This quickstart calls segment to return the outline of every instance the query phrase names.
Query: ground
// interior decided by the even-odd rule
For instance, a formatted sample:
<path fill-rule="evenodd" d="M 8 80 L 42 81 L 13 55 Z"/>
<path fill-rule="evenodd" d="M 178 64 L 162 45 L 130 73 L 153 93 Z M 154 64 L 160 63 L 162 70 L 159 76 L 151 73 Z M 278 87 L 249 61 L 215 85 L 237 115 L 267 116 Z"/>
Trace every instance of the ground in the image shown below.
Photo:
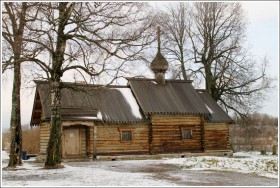
<path fill-rule="evenodd" d="M 237 153 L 232 157 L 201 157 L 177 158 L 154 160 L 128 160 L 106 161 L 76 162 L 70 162 L 64 163 L 65 168 L 49 170 L 43 169 L 43 163 L 37 163 L 32 159 L 24 161 L 24 165 L 16 168 L 16 170 L 2 171 L 2 186 L 94 186 L 278 186 L 278 156 L 273 156 L 270 154 L 263 156 L 257 153 Z M 8 159 L 7 154 L 2 152 L 2 166 L 7 166 Z"/>

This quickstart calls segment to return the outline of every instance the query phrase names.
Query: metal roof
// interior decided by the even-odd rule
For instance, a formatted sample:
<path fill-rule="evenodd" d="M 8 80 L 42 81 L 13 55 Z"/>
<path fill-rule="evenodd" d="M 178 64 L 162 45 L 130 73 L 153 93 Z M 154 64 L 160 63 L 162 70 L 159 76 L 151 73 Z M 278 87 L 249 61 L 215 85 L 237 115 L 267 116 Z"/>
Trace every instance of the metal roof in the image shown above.
<path fill-rule="evenodd" d="M 198 94 L 206 107 L 210 113 L 211 114 L 207 116 L 206 119 L 207 122 L 213 122 L 213 123 L 217 122 L 222 122 L 233 123 L 233 121 L 228 115 L 217 103 L 205 90 L 197 90 Z"/>
<path fill-rule="evenodd" d="M 233 121 L 228 115 L 207 92 L 200 90 L 195 90 L 190 81 L 174 80 L 166 80 L 165 85 L 160 85 L 156 83 L 154 79 L 132 78 L 128 78 L 128 86 L 108 86 L 108 87 L 73 83 L 67 86 L 73 86 L 61 89 L 61 112 L 63 120 L 85 120 L 102 121 L 108 123 L 148 123 L 148 114 L 204 114 L 207 122 L 225 122 L 232 123 Z M 36 93 L 32 115 L 31 124 L 39 124 L 42 110 L 46 119 L 50 119 L 51 115 L 50 100 L 50 86 L 48 82 L 36 82 L 37 86 Z M 146 115 L 144 118 L 142 112 Z"/>
<path fill-rule="evenodd" d="M 161 85 L 157 84 L 154 80 L 150 79 L 128 78 L 129 82 L 128 83 L 132 90 L 141 108 L 146 115 L 149 114 L 210 114 L 204 103 L 193 87 L 191 83 L 193 81 L 171 80 L 166 80 L 165 85 Z"/>
<path fill-rule="evenodd" d="M 86 119 L 101 120 L 108 123 L 131 123 L 146 122 L 142 115 L 135 99 L 132 94 L 130 88 L 126 87 L 117 87 L 119 86 L 111 87 L 100 87 L 88 86 L 79 84 L 79 86 L 63 88 L 61 91 L 61 108 L 62 118 L 82 119 Z M 37 82 L 37 90 L 40 96 L 41 105 L 46 119 L 50 119 L 51 115 L 50 100 L 50 86 L 48 82 Z"/>

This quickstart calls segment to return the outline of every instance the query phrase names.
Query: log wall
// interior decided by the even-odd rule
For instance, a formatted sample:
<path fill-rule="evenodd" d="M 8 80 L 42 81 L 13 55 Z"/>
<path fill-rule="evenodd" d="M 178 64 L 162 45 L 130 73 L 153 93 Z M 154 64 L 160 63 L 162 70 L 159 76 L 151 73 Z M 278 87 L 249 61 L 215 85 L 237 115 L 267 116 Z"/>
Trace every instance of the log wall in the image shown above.
<path fill-rule="evenodd" d="M 205 123 L 204 128 L 204 136 L 205 150 L 228 150 L 229 148 L 229 125 L 225 123 Z"/>
<path fill-rule="evenodd" d="M 201 127 L 202 121 L 200 116 L 190 115 L 151 115 L 152 128 L 151 151 L 153 153 L 176 152 L 189 151 L 202 151 L 202 132 Z M 191 129 L 192 133 L 192 138 L 188 139 L 182 139 L 182 128 L 186 128 Z"/>
<path fill-rule="evenodd" d="M 47 148 L 48 143 L 50 135 L 50 125 L 47 123 L 42 123 L 40 127 L 40 154 L 46 154 Z"/>
<path fill-rule="evenodd" d="M 96 135 L 97 139 L 96 148 L 96 154 L 99 155 L 104 155 L 125 154 L 147 154 L 149 151 L 149 132 L 148 125 L 141 124 L 129 125 L 105 125 L 99 124 L 101 125 L 96 126 Z M 133 138 L 131 142 L 129 141 L 124 141 L 126 142 L 121 141 L 121 130 L 131 130 L 133 135 Z"/>
<path fill-rule="evenodd" d="M 96 145 L 96 154 L 99 155 L 135 154 L 148 154 L 150 150 L 154 153 L 183 152 L 186 151 L 193 152 L 207 150 L 225 150 L 229 149 L 229 125 L 225 123 L 205 123 L 201 117 L 202 116 L 188 115 L 151 115 L 151 125 L 140 124 L 132 125 L 105 125 L 100 123 L 94 127 L 93 122 L 78 122 L 80 121 L 73 122 L 63 121 L 63 128 L 72 127 L 76 127 L 80 129 L 81 147 L 81 154 L 86 155 L 92 155 L 94 151 L 94 145 Z M 40 128 L 40 154 L 46 154 L 47 146 L 49 140 L 50 130 L 49 123 L 43 122 Z M 121 130 L 131 130 L 133 134 L 133 138 L 132 142 L 121 142 Z M 187 128 L 192 130 L 192 138 L 188 139 L 182 139 L 182 128 Z M 94 143 L 94 134 L 96 135 L 96 143 Z M 88 133 L 89 140 L 86 139 Z"/>

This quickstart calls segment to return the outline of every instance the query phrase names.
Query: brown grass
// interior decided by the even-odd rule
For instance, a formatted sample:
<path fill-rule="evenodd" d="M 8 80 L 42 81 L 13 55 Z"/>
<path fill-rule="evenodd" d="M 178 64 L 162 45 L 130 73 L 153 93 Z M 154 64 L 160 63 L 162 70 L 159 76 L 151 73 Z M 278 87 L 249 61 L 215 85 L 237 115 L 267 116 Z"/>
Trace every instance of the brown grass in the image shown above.
<path fill-rule="evenodd" d="M 27 152 L 27 154 L 37 154 L 39 153 L 40 141 L 40 131 L 39 127 L 31 127 L 27 125 L 23 125 L 25 126 L 22 126 L 22 145 L 23 143 L 22 148 L 23 146 L 22 150 Z M 2 134 L 2 150 L 9 151 L 10 149 L 10 131 L 3 133 Z"/>
<path fill-rule="evenodd" d="M 40 131 L 39 127 L 34 127 L 27 129 L 23 129 L 22 135 L 23 137 L 23 143 L 22 147 L 23 151 L 25 151 L 29 154 L 38 154 L 40 149 Z"/>

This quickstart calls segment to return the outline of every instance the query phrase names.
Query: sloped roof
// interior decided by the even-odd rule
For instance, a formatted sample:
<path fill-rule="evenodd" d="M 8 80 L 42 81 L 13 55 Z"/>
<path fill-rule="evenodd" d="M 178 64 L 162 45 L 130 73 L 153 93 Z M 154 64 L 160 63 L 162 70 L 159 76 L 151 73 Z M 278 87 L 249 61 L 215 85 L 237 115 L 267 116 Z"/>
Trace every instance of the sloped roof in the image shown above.
<path fill-rule="evenodd" d="M 130 86 L 141 108 L 146 115 L 149 114 L 209 114 L 209 111 L 195 89 L 193 87 L 191 83 L 193 81 L 170 80 L 166 80 L 165 85 L 160 85 L 156 83 L 153 79 L 142 79 L 128 78 Z"/>
<path fill-rule="evenodd" d="M 112 87 L 90 86 L 81 85 L 73 87 L 73 83 L 71 87 L 63 88 L 61 91 L 61 108 L 62 118 L 68 116 L 68 117 L 75 116 L 80 118 L 97 120 L 101 120 L 108 123 L 131 123 L 146 122 L 142 115 L 139 107 L 136 101 L 131 92 L 130 88 L 124 86 L 120 87 L 116 86 Z M 37 82 L 37 90 L 40 96 L 41 105 L 46 119 L 50 119 L 51 115 L 50 100 L 50 86 L 48 82 Z"/>
<path fill-rule="evenodd" d="M 207 122 L 222 122 L 233 123 L 232 119 L 227 114 L 208 93 L 202 90 L 195 90 L 190 81 L 170 80 L 166 80 L 166 85 L 159 85 L 152 79 L 128 78 L 129 81 L 128 86 L 110 86 L 109 87 L 70 83 L 69 87 L 61 89 L 61 112 L 63 120 L 84 120 L 88 119 L 96 121 L 101 121 L 109 123 L 133 123 L 148 122 L 147 118 L 149 114 L 204 114 Z M 46 119 L 50 119 L 51 115 L 50 100 L 50 86 L 48 82 L 36 82 L 37 86 L 36 93 L 32 115 L 31 124 L 39 124 L 42 109 Z M 142 111 L 146 117 L 143 118 Z"/>
<path fill-rule="evenodd" d="M 233 121 L 228 115 L 217 103 L 205 90 L 197 90 L 198 94 L 206 107 L 210 113 L 207 117 L 206 120 L 207 122 L 211 122 L 215 123 L 222 122 L 233 123 Z"/>

